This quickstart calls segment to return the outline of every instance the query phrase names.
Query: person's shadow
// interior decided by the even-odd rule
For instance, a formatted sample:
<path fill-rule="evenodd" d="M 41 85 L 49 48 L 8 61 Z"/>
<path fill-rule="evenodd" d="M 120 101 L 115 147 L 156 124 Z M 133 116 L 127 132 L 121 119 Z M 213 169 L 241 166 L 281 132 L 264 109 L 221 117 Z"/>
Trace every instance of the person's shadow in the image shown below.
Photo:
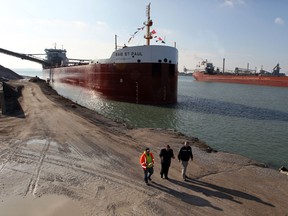
<path fill-rule="evenodd" d="M 195 206 L 205 207 L 207 206 L 219 211 L 223 211 L 224 210 L 220 208 L 212 205 L 210 202 L 200 197 L 183 192 L 180 192 L 171 188 L 169 188 L 163 185 L 154 182 L 150 184 L 150 186 L 155 188 L 166 193 L 168 193 L 185 202 L 191 205 L 197 205 Z M 171 181 L 173 181 L 172 179 Z"/>
<path fill-rule="evenodd" d="M 195 179 L 188 178 L 185 182 L 172 179 L 169 179 L 169 181 L 175 184 L 199 193 L 201 193 L 208 197 L 216 197 L 220 199 L 225 199 L 242 205 L 241 201 L 235 200 L 236 197 L 249 200 L 252 200 L 259 203 L 273 207 L 275 206 L 262 200 L 259 198 L 250 194 L 237 190 L 227 188 Z M 191 205 L 196 205 L 202 207 L 208 206 L 219 211 L 223 211 L 223 209 L 212 205 L 209 201 L 198 196 L 188 194 L 184 192 L 180 192 L 162 185 L 154 182 L 150 185 L 157 189 L 170 194 L 187 203 Z"/>
<path fill-rule="evenodd" d="M 227 188 L 223 187 L 213 184 L 190 178 L 187 178 L 187 184 L 184 183 L 179 181 L 173 180 L 175 183 L 186 187 L 192 190 L 196 191 L 201 192 L 207 196 L 213 196 L 221 198 L 229 199 L 234 202 L 241 203 L 241 202 L 234 200 L 233 196 L 234 197 L 238 197 L 244 199 L 250 200 L 267 205 L 272 207 L 276 207 L 270 203 L 268 203 L 255 196 L 252 195 L 241 191 Z"/>

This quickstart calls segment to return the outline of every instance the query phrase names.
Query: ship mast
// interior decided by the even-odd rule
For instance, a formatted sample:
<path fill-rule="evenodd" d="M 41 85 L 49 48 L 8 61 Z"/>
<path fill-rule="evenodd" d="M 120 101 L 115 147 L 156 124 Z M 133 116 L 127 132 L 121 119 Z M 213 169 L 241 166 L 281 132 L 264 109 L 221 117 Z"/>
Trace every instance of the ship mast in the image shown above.
<path fill-rule="evenodd" d="M 152 38 L 150 30 L 150 28 L 153 24 L 153 22 L 150 18 L 150 4 L 152 3 L 149 3 L 146 9 L 146 11 L 147 21 L 145 22 L 144 23 L 146 27 L 146 35 L 144 37 L 146 40 L 146 45 L 148 46 L 150 45 L 150 41 Z"/>

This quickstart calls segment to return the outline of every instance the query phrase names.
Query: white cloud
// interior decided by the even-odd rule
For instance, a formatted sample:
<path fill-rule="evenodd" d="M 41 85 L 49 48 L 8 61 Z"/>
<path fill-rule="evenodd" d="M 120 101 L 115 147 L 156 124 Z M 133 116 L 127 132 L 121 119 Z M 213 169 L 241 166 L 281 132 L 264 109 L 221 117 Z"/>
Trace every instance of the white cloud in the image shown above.
<path fill-rule="evenodd" d="M 243 0 L 223 0 L 223 1 L 222 5 L 230 7 L 233 7 L 237 5 L 245 5 L 245 1 Z"/>
<path fill-rule="evenodd" d="M 85 28 L 89 26 L 89 25 L 81 21 L 73 21 L 72 24 L 79 28 Z"/>
<path fill-rule="evenodd" d="M 100 21 L 98 21 L 96 22 L 98 26 L 108 26 L 106 22 Z"/>
<path fill-rule="evenodd" d="M 278 18 L 275 18 L 274 23 L 277 25 L 284 25 L 285 24 L 284 20 L 280 17 L 276 17 Z"/>

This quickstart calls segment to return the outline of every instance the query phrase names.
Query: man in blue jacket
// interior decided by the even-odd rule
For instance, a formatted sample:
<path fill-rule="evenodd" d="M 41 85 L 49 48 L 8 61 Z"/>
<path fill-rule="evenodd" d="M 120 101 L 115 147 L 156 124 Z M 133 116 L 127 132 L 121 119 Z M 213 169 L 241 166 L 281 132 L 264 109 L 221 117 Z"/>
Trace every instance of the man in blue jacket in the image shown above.
<path fill-rule="evenodd" d="M 185 141 L 184 144 L 184 146 L 182 146 L 178 154 L 178 158 L 179 162 L 182 161 L 182 176 L 183 180 L 187 181 L 186 180 L 187 176 L 186 177 L 186 172 L 188 164 L 189 159 L 191 158 L 191 162 L 193 159 L 192 148 L 190 146 L 188 141 Z"/>

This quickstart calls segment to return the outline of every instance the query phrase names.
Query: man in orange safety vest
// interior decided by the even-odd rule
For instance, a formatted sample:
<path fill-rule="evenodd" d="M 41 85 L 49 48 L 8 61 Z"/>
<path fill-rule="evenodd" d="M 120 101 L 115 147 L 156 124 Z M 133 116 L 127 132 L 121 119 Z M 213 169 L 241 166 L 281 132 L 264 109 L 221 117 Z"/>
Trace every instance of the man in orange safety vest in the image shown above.
<path fill-rule="evenodd" d="M 149 185 L 148 182 L 148 180 L 152 181 L 151 177 L 154 171 L 153 166 L 154 168 L 154 157 L 152 153 L 149 148 L 146 148 L 142 155 L 141 155 L 140 159 L 140 163 L 143 169 L 144 173 L 144 180 L 147 185 Z"/>

